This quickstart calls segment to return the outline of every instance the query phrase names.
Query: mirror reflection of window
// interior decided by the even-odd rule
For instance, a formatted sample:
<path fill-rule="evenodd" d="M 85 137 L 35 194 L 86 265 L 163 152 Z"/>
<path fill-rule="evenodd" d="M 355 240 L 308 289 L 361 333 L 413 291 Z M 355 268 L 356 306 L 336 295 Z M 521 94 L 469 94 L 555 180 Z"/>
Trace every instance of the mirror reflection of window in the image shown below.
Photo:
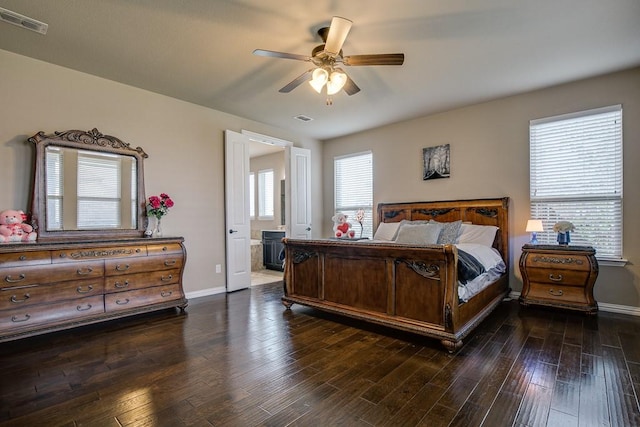
<path fill-rule="evenodd" d="M 133 157 L 71 149 L 49 145 L 46 150 L 47 175 L 46 179 L 47 185 L 47 230 L 131 229 L 137 227 L 136 206 L 136 162 Z"/>

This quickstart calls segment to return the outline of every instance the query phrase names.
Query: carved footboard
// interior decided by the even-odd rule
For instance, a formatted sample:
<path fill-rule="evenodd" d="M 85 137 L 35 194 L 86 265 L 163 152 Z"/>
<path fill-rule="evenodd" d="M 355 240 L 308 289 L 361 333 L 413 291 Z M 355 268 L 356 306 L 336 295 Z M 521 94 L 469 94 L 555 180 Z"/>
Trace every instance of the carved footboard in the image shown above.
<path fill-rule="evenodd" d="M 286 262 L 285 273 L 285 295 L 282 299 L 287 308 L 296 303 L 440 339 L 451 352 L 462 345 L 462 338 L 471 330 L 464 326 L 470 320 L 459 312 L 456 273 L 456 247 L 451 245 L 418 248 L 389 244 L 381 244 L 362 242 L 346 242 L 331 240 L 305 240 L 285 239 Z"/>

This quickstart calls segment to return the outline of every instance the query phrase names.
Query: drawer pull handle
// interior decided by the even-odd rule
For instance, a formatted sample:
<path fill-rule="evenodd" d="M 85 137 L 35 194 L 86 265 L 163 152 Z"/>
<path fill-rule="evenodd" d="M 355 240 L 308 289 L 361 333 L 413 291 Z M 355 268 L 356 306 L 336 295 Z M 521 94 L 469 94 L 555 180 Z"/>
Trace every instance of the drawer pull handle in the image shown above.
<path fill-rule="evenodd" d="M 129 263 L 123 266 L 119 264 L 114 268 L 118 271 L 125 271 L 129 269 L 130 267 Z"/>
<path fill-rule="evenodd" d="M 163 276 L 161 277 L 161 281 L 167 282 L 172 280 L 173 279 L 172 275 L 167 275 L 169 276 Z"/>
<path fill-rule="evenodd" d="M 77 307 L 77 311 L 87 311 L 91 309 L 92 307 L 92 305 L 91 304 L 87 304 L 87 305 L 84 309 L 82 306 L 78 305 Z"/>
<path fill-rule="evenodd" d="M 164 263 L 164 265 L 168 267 L 168 266 L 172 266 L 176 264 L 177 261 L 175 260 L 165 260 Z"/>
<path fill-rule="evenodd" d="M 552 288 L 548 291 L 550 295 L 557 296 L 563 296 L 563 291 L 561 290 L 556 291 Z"/>
<path fill-rule="evenodd" d="M 172 295 L 172 291 L 161 291 L 161 297 L 168 297 Z"/>
<path fill-rule="evenodd" d="M 20 261 L 24 261 L 28 258 L 24 255 L 21 255 L 19 258 Z"/>
<path fill-rule="evenodd" d="M 167 251 L 168 249 L 165 245 L 162 249 L 162 251 Z"/>
<path fill-rule="evenodd" d="M 563 279 L 563 275 L 561 274 L 555 275 L 552 273 L 550 274 L 549 275 L 549 280 L 556 282 L 561 282 Z"/>
<path fill-rule="evenodd" d="M 87 275 L 93 272 L 93 268 L 89 267 L 88 267 L 84 269 L 80 268 L 77 270 L 77 274 L 80 275 Z"/>
<path fill-rule="evenodd" d="M 135 252 L 138 253 L 142 252 L 141 251 L 140 248 L 136 248 Z"/>
<path fill-rule="evenodd" d="M 25 274 L 21 274 L 16 278 L 14 278 L 11 276 L 10 275 L 5 277 L 5 281 L 9 283 L 14 283 L 19 282 L 25 279 L 26 278 Z"/>
<path fill-rule="evenodd" d="M 29 320 L 31 316 L 29 314 L 25 314 L 23 318 L 18 318 L 18 316 L 12 316 L 11 321 L 15 323 L 24 322 Z"/>
<path fill-rule="evenodd" d="M 30 294 L 29 293 L 25 293 L 23 299 L 18 299 L 16 295 L 12 295 L 10 299 L 12 303 L 19 303 L 24 302 L 30 298 Z"/>
<path fill-rule="evenodd" d="M 86 287 L 86 291 L 82 286 L 78 286 L 77 288 L 77 292 L 80 293 L 88 293 L 92 291 L 93 289 L 93 285 L 90 285 Z"/>
<path fill-rule="evenodd" d="M 125 288 L 129 286 L 129 284 L 128 280 L 124 282 L 115 282 L 115 287 L 120 289 Z"/>
<path fill-rule="evenodd" d="M 126 300 L 116 300 L 116 304 L 121 305 L 125 305 L 129 303 L 131 301 L 128 299 L 124 299 Z"/>

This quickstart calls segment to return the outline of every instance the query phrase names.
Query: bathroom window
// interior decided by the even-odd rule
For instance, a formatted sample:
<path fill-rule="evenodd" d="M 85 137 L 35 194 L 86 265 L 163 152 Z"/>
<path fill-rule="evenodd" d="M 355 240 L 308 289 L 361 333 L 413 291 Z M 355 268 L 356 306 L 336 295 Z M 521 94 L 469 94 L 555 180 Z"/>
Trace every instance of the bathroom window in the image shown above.
<path fill-rule="evenodd" d="M 258 172 L 258 219 L 263 220 L 274 220 L 274 171 L 270 169 L 268 170 L 262 170 Z"/>
<path fill-rule="evenodd" d="M 249 204 L 250 214 L 250 218 L 253 219 L 255 218 L 255 201 L 256 197 L 255 192 L 255 173 L 251 172 L 249 176 L 249 197 L 250 199 Z"/>

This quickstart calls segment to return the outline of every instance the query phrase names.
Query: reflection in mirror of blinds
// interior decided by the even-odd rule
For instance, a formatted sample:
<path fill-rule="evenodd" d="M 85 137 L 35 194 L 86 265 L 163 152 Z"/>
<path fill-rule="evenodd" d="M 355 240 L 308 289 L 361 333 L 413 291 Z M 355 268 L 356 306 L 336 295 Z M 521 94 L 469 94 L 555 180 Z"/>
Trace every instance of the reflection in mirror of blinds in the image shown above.
<path fill-rule="evenodd" d="M 46 162 L 47 168 L 46 185 L 47 231 L 66 230 L 135 229 L 137 225 L 136 210 L 136 162 L 134 157 L 107 153 L 79 150 L 56 146 L 47 146 L 46 151 Z"/>

